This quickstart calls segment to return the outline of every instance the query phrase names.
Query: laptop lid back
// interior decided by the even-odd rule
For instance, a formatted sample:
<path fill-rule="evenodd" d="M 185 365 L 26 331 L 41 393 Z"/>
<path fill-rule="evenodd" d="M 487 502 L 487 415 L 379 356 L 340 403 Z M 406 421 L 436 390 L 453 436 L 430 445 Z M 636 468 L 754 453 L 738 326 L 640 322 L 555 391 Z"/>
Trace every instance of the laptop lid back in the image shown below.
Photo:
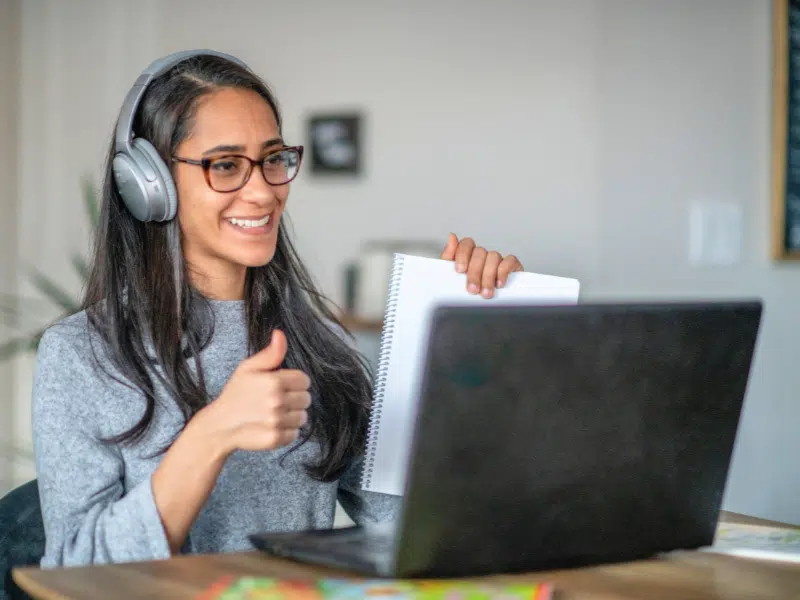
<path fill-rule="evenodd" d="M 633 559 L 672 549 L 698 547 L 712 543 L 723 494 L 761 316 L 761 302 L 593 305 L 558 307 L 440 307 L 433 316 L 394 569 L 398 575 L 459 575 L 558 567 Z"/>

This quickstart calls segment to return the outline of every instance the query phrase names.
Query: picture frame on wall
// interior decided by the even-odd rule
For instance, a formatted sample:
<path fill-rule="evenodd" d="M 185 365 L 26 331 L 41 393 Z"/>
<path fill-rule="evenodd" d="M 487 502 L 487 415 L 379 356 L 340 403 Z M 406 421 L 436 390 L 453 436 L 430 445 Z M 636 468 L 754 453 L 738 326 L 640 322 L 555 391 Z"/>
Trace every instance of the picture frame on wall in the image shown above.
<path fill-rule="evenodd" d="M 321 175 L 356 176 L 360 175 L 362 170 L 362 116 L 354 111 L 347 113 L 328 113 L 312 114 L 308 120 L 308 136 L 310 151 L 310 170 L 312 174 Z"/>
<path fill-rule="evenodd" d="M 771 247 L 773 259 L 778 261 L 800 260 L 800 0 L 773 0 L 773 68 L 772 101 L 773 105 L 772 144 L 772 173 L 771 177 L 772 215 Z"/>

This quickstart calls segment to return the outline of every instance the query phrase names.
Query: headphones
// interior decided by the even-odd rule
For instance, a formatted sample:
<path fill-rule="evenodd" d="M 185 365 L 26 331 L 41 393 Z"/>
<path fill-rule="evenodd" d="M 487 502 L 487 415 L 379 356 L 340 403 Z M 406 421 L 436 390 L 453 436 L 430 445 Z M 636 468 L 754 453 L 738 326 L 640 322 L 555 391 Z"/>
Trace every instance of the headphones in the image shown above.
<path fill-rule="evenodd" d="M 114 180 L 119 194 L 128 209 L 136 219 L 146 222 L 151 221 L 161 222 L 173 219 L 177 211 L 177 194 L 170 170 L 153 145 L 146 139 L 136 137 L 132 129 L 137 108 L 150 82 L 157 77 L 188 58 L 203 55 L 220 57 L 233 62 L 249 70 L 246 64 L 230 55 L 210 50 L 191 50 L 174 53 L 154 61 L 141 73 L 128 93 L 122 106 L 116 127 L 114 153 L 112 168 Z"/>

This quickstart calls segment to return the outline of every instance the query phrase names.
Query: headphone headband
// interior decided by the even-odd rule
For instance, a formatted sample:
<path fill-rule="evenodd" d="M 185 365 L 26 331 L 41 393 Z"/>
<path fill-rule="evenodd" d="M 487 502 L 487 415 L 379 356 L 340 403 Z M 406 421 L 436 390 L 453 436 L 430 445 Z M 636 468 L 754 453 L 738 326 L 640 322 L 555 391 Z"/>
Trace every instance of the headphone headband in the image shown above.
<path fill-rule="evenodd" d="M 231 61 L 243 67 L 248 68 L 246 64 L 237 58 L 231 55 L 207 49 L 180 51 L 155 60 L 141 73 L 126 96 L 119 114 L 115 135 L 115 153 L 130 151 L 133 134 L 133 123 L 138 106 L 150 82 L 157 77 L 183 61 L 194 56 L 207 55 L 220 57 Z"/>
<path fill-rule="evenodd" d="M 175 217 L 177 209 L 177 191 L 168 165 L 149 141 L 143 138 L 134 137 L 133 124 L 138 105 L 152 80 L 181 62 L 193 56 L 206 55 L 221 57 L 249 70 L 243 62 L 233 56 L 210 50 L 190 50 L 175 53 L 154 61 L 140 75 L 126 96 L 118 118 L 114 139 L 115 152 L 112 165 L 114 180 L 118 193 L 133 216 L 140 221 L 165 222 Z"/>

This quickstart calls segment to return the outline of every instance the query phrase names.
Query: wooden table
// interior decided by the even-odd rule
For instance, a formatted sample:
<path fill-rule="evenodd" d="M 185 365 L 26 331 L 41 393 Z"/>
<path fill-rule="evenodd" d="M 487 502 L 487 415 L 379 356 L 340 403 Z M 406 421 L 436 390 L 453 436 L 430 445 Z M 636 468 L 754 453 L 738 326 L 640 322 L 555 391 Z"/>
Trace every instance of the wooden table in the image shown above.
<path fill-rule="evenodd" d="M 663 600 L 711 598 L 718 600 L 800 598 L 800 564 L 751 560 L 703 552 L 687 551 L 656 559 L 620 564 L 510 576 L 497 576 L 490 579 L 554 582 L 559 600 L 578 599 L 645 598 L 649 600 Z M 221 576 L 271 576 L 306 579 L 334 576 L 355 576 L 351 573 L 310 566 L 271 557 L 255 552 L 230 554 L 193 555 L 158 561 L 49 570 L 30 568 L 14 569 L 13 576 L 18 585 L 34 597 L 45 600 L 83 599 L 94 600 L 125 600 L 133 598 L 193 598 Z M 722 521 L 787 527 L 783 524 L 723 512 Z"/>

